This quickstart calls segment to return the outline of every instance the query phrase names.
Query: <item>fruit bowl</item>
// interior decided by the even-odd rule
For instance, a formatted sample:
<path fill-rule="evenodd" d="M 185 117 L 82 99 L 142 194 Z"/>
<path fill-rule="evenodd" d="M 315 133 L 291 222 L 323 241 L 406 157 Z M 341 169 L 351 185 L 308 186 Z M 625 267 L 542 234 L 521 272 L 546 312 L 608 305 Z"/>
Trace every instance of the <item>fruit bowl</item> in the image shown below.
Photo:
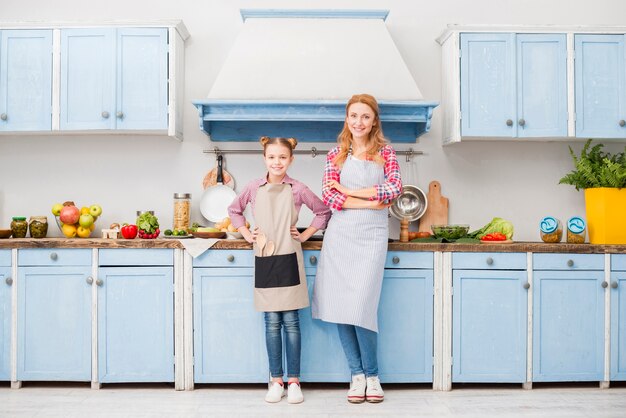
<path fill-rule="evenodd" d="M 59 229 L 64 236 L 68 238 L 89 238 L 91 234 L 95 228 L 95 219 L 90 226 L 85 228 L 81 227 L 79 222 L 72 224 L 63 224 L 60 220 L 60 216 L 55 216 L 54 218 Z M 79 232 L 79 227 L 80 228 L 80 235 Z"/>
<path fill-rule="evenodd" d="M 58 203 L 54 204 L 52 208 L 52 213 L 61 232 L 66 238 L 88 238 L 95 229 L 95 222 L 102 213 L 102 208 L 98 205 L 85 206 L 80 208 L 75 205 L 73 201 L 67 201 L 62 204 Z"/>
<path fill-rule="evenodd" d="M 469 225 L 462 225 L 458 224 L 456 225 L 431 225 L 431 229 L 436 238 L 453 239 L 458 239 L 464 236 L 468 233 L 469 229 Z"/>

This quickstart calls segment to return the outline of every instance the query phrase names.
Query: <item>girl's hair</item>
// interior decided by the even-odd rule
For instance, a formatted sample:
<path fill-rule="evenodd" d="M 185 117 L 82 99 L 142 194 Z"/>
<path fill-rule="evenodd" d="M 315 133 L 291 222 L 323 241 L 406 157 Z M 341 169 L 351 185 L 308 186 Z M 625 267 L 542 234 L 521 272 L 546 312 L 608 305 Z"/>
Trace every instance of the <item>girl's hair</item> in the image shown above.
<path fill-rule="evenodd" d="M 338 142 L 340 146 L 340 150 L 333 161 L 340 168 L 345 161 L 350 150 L 353 138 L 348 126 L 347 119 L 350 106 L 355 103 L 363 103 L 370 107 L 374 112 L 374 120 L 372 128 L 369 134 L 369 147 L 366 152 L 366 157 L 383 166 L 384 162 L 383 157 L 379 155 L 379 151 L 387 142 L 383 134 L 379 114 L 379 109 L 377 101 L 372 95 L 366 94 L 356 94 L 351 97 L 346 106 L 346 119 L 342 130 L 338 136 Z"/>
<path fill-rule="evenodd" d="M 263 153 L 265 156 L 265 151 L 267 146 L 273 144 L 279 144 L 284 146 L 288 148 L 290 152 L 290 155 L 293 155 L 293 150 L 295 149 L 298 142 L 295 138 L 275 137 L 270 137 L 264 136 L 260 138 L 260 142 L 263 147 Z"/>

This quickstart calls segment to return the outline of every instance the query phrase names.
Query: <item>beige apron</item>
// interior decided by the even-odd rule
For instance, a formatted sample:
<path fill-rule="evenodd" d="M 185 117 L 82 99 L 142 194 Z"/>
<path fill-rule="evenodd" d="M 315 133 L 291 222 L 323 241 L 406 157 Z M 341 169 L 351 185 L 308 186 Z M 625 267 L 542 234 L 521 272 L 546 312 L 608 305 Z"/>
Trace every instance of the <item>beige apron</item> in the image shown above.
<path fill-rule="evenodd" d="M 290 231 L 291 226 L 296 224 L 298 217 L 293 198 L 291 184 L 273 184 L 267 183 L 259 188 L 256 195 L 254 212 L 255 226 L 259 228 L 259 232 L 265 235 L 267 243 L 263 249 L 259 248 L 259 238 L 253 245 L 255 256 L 255 288 L 254 295 L 255 307 L 257 311 L 268 312 L 285 311 L 299 309 L 309 306 L 309 300 L 301 246 L 300 242 L 292 238 Z M 271 241 L 274 247 L 273 253 L 269 254 L 268 248 L 272 246 Z"/>

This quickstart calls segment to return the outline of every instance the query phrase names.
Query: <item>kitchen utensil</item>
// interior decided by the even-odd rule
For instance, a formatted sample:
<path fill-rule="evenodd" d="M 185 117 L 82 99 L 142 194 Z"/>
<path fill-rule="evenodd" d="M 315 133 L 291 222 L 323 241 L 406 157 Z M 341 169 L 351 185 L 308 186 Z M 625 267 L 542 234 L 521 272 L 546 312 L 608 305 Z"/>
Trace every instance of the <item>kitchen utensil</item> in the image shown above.
<path fill-rule="evenodd" d="M 226 235 L 226 233 L 222 231 L 217 231 L 219 232 L 191 232 L 191 236 L 192 235 L 196 238 L 205 238 L 203 239 L 210 238 L 224 238 Z"/>
<path fill-rule="evenodd" d="M 275 250 L 275 245 L 273 241 L 269 241 L 266 243 L 265 250 L 265 255 L 267 256 L 272 256 Z"/>
<path fill-rule="evenodd" d="M 217 174 L 220 158 L 223 163 L 223 158 L 220 154 L 216 159 L 217 163 L 215 167 L 208 172 L 205 176 L 203 180 L 203 189 L 206 189 L 217 184 Z M 224 184 L 234 190 L 234 181 L 232 176 L 226 170 L 222 168 L 223 174 L 223 180 Z"/>
<path fill-rule="evenodd" d="M 208 220 L 212 222 L 219 222 L 228 216 L 227 208 L 232 202 L 236 195 L 233 189 L 223 184 L 222 156 L 218 154 L 217 184 L 206 189 L 204 192 L 200 202 L 200 210 L 203 216 Z"/>
<path fill-rule="evenodd" d="M 431 225 L 432 232 L 436 238 L 455 239 L 460 238 L 468 234 L 469 229 L 469 225 L 463 224 L 465 225 Z"/>
<path fill-rule="evenodd" d="M 238 232 L 226 232 L 227 237 L 230 239 L 243 239 L 243 237 L 242 233 Z"/>
<path fill-rule="evenodd" d="M 267 241 L 265 234 L 261 233 L 258 233 L 256 240 L 258 252 L 258 256 L 262 257 L 264 255 L 263 252 L 264 249 Z"/>
<path fill-rule="evenodd" d="M 12 230 L 10 229 L 0 229 L 0 239 L 5 238 L 9 238 L 12 234 Z"/>
<path fill-rule="evenodd" d="M 427 209 L 428 205 L 428 199 L 422 190 L 415 186 L 411 185 L 404 185 L 401 193 L 392 203 L 390 207 L 390 211 L 393 216 L 401 221 L 400 224 L 401 228 L 400 237 L 400 242 L 408 242 L 408 228 L 409 222 L 416 220 L 423 216 Z"/>
<path fill-rule="evenodd" d="M 431 181 L 429 185 L 429 192 L 428 190 L 427 198 L 429 205 L 423 216 L 420 220 L 418 230 L 420 232 L 430 232 L 432 225 L 448 225 L 448 214 L 449 200 L 441 195 L 441 186 L 439 181 Z"/>
<path fill-rule="evenodd" d="M 510 244 L 514 242 L 513 240 L 494 241 L 482 241 L 481 239 L 480 243 L 483 244 Z"/>

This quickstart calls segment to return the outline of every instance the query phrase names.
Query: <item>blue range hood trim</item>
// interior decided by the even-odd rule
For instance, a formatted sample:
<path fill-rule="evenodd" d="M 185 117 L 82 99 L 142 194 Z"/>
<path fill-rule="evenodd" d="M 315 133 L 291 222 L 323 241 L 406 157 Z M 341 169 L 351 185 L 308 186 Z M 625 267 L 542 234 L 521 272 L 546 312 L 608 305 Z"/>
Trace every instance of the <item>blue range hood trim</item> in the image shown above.
<path fill-rule="evenodd" d="M 345 116 L 345 101 L 278 101 L 236 100 L 204 100 L 192 102 L 198 109 L 200 121 L 200 129 L 208 135 L 212 141 L 256 141 L 262 136 L 271 136 L 296 137 L 299 141 L 318 142 L 336 142 L 337 136 L 342 129 Z M 419 136 L 429 131 L 434 108 L 439 104 L 435 102 L 407 101 L 380 101 L 379 105 L 384 134 L 391 141 L 397 143 L 414 143 Z"/>
<path fill-rule="evenodd" d="M 300 9 L 241 9 L 240 11 L 243 21 L 250 18 L 308 18 L 345 19 L 379 19 L 386 20 L 390 10 L 376 9 Z"/>

